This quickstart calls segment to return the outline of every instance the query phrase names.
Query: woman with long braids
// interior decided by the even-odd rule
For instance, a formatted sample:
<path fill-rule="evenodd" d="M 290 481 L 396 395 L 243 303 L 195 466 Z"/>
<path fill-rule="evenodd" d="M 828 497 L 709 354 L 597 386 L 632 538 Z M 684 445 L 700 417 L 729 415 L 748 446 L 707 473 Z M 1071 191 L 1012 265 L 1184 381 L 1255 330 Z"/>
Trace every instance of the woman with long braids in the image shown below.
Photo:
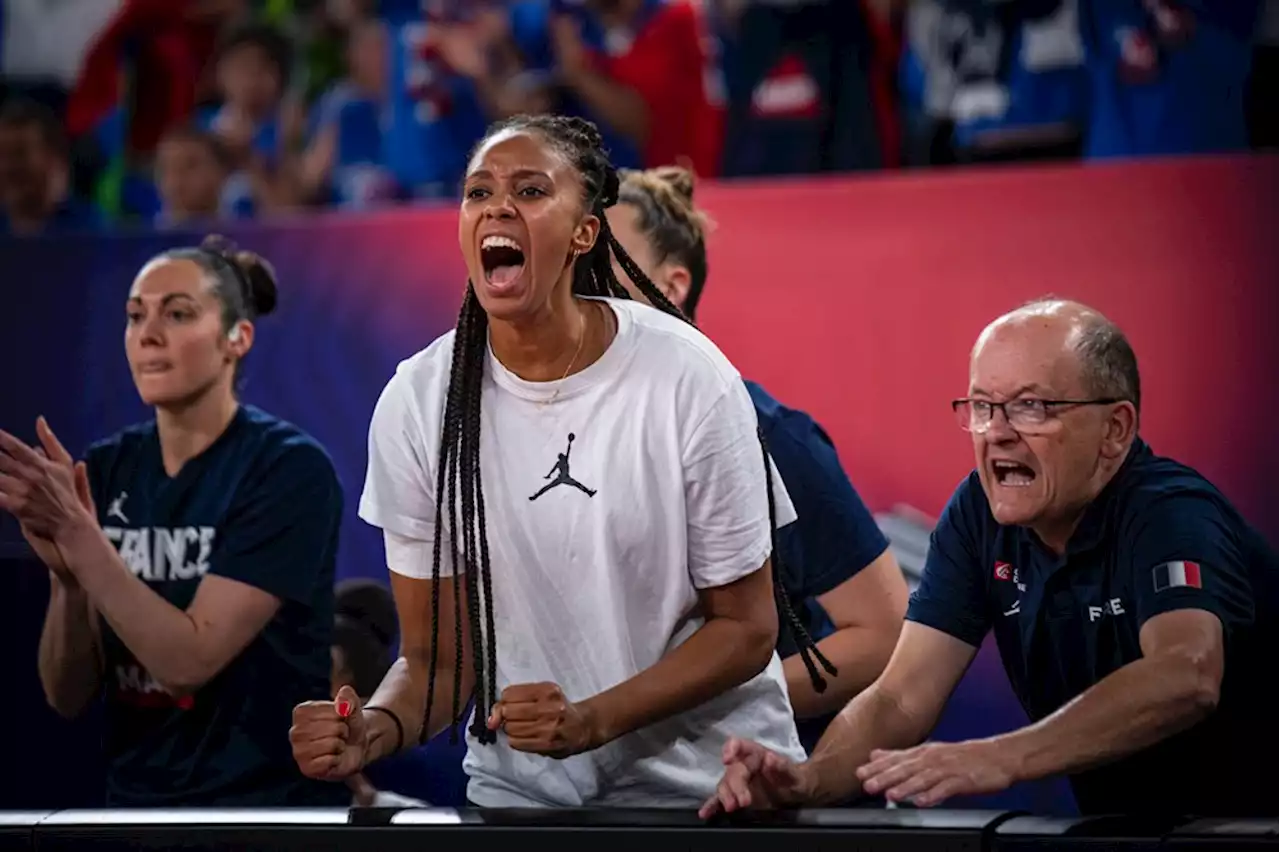
<path fill-rule="evenodd" d="M 348 689 L 331 701 L 299 705 L 290 734 L 296 760 L 306 776 L 336 780 L 456 723 L 469 697 L 476 698 L 465 765 L 470 801 L 488 807 L 639 806 L 696 807 L 715 787 L 726 737 L 745 732 L 787 755 L 803 758 L 775 645 L 781 602 L 788 627 L 799 624 L 772 582 L 773 521 L 792 521 L 790 501 L 776 499 L 749 395 L 735 368 L 649 282 L 611 236 L 604 211 L 617 200 L 619 183 L 594 126 L 577 118 L 517 117 L 490 130 L 471 159 L 464 185 L 458 236 L 470 275 L 457 328 L 400 365 L 378 402 L 370 429 L 370 464 L 359 514 L 383 530 L 402 634 L 401 656 L 366 706 Z M 613 255 L 659 311 L 629 299 L 613 273 Z M 801 637 L 814 678 L 821 680 L 810 641 Z"/>

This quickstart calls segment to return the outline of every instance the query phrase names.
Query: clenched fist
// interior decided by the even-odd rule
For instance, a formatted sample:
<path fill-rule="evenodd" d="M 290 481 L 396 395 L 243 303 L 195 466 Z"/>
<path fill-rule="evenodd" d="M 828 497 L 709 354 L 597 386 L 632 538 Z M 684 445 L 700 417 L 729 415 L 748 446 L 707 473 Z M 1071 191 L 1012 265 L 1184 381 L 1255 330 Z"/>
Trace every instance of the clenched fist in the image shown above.
<path fill-rule="evenodd" d="M 555 683 L 538 683 L 508 686 L 503 692 L 488 720 L 490 730 L 503 730 L 512 749 L 559 758 L 564 758 L 599 747 L 600 743 L 592 715 L 584 705 L 569 701 Z"/>
<path fill-rule="evenodd" d="M 342 686 L 333 701 L 309 701 L 295 707 L 289 735 L 295 760 L 305 776 L 320 780 L 339 781 L 355 775 L 362 769 L 366 757 L 368 729 L 365 723 L 359 698 L 350 686 Z"/>

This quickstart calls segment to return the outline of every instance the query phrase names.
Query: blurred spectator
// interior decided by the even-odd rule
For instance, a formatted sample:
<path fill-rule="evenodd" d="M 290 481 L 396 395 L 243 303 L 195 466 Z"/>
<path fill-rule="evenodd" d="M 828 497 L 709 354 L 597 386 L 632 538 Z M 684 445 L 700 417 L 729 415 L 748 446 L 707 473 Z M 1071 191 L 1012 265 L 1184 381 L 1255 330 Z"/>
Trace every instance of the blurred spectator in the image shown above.
<path fill-rule="evenodd" d="M 876 121 L 882 165 L 887 169 L 902 166 L 903 136 L 899 103 L 898 78 L 902 52 L 902 12 L 896 0 L 862 0 L 861 4 L 869 36 L 870 56 L 867 63 L 870 95 Z"/>
<path fill-rule="evenodd" d="M 312 0 L 305 9 L 294 15 L 295 40 L 299 47 L 295 71 L 296 87 L 304 104 L 314 104 L 326 92 L 347 74 L 347 54 L 350 31 L 357 24 L 370 16 L 377 4 L 377 0 Z"/>
<path fill-rule="evenodd" d="M 897 45 L 886 7 L 847 0 L 721 0 L 721 26 L 725 39 L 728 110 L 725 156 L 725 175 L 791 174 L 878 168 L 897 159 L 896 111 L 889 106 L 888 80 L 875 90 L 877 66 L 885 55 L 893 63 Z M 877 100 L 885 106 L 878 115 Z"/>
<path fill-rule="evenodd" d="M 1258 0 L 1081 0 L 1081 26 L 1088 52 L 1091 115 L 1084 153 L 1087 158 L 1128 157 L 1241 150 L 1247 147 L 1244 92 L 1253 54 L 1252 45 L 1260 7 Z"/>
<path fill-rule="evenodd" d="M 231 162 L 220 141 L 210 133 L 189 127 L 172 130 L 162 139 L 157 152 L 155 170 L 161 208 L 156 220 L 158 226 L 188 226 L 205 225 L 219 218 L 224 184 L 230 172 Z"/>
<path fill-rule="evenodd" d="M 723 134 L 723 82 L 715 42 L 701 0 L 518 0 L 511 9 L 515 41 L 529 65 L 558 87 L 560 111 L 582 113 L 600 125 L 616 165 L 635 167 L 684 163 L 701 176 L 719 175 Z"/>
<path fill-rule="evenodd" d="M 905 111 L 908 117 L 911 159 L 918 164 L 1078 157 L 1088 110 L 1084 47 L 1080 37 L 1078 0 L 985 3 L 972 0 L 916 0 L 908 8 L 902 74 Z"/>
<path fill-rule="evenodd" d="M 0 11 L 0 72 L 6 97 L 21 95 L 42 103 L 59 113 L 63 111 L 67 94 L 77 79 L 90 44 L 104 25 L 114 15 L 122 0 L 62 0 L 56 3 L 45 0 L 5 0 Z"/>
<path fill-rule="evenodd" d="M 436 51 L 451 70 L 467 78 L 473 83 L 487 117 L 491 120 L 500 120 L 519 114 L 550 112 L 555 104 L 547 85 L 551 82 L 549 45 L 537 43 L 545 33 L 545 12 L 541 4 L 517 2 L 509 8 L 499 3 L 489 2 L 479 6 L 463 19 L 437 22 L 428 33 L 427 43 L 429 48 Z M 517 41 L 521 36 L 534 51 L 526 56 Z"/>
<path fill-rule="evenodd" d="M 401 191 L 395 175 L 386 165 L 383 120 L 388 108 L 388 73 L 390 64 L 387 29 L 379 20 L 357 23 L 348 31 L 348 78 L 325 94 L 314 111 L 313 130 L 299 165 L 299 182 L 305 198 L 330 203 L 343 208 L 363 209 L 401 197 Z"/>
<path fill-rule="evenodd" d="M 0 107 L 0 232 L 22 236 L 92 229 L 101 224 L 96 210 L 71 196 L 69 150 L 65 135 L 55 115 L 42 105 L 23 100 L 11 100 Z"/>
<path fill-rule="evenodd" d="M 289 206 L 291 196 L 280 167 L 281 156 L 287 149 L 281 118 L 283 99 L 292 68 L 292 48 L 280 31 L 271 26 L 249 23 L 231 30 L 219 44 L 215 56 L 215 73 L 220 105 L 200 112 L 198 124 L 218 136 L 235 169 L 225 184 L 222 203 L 224 211 L 236 216 L 245 216 Z"/>
<path fill-rule="evenodd" d="M 379 15 L 387 27 L 391 69 L 385 110 L 382 114 L 383 138 L 383 162 L 407 194 L 415 198 L 456 197 L 470 148 L 481 135 L 487 122 L 471 78 L 454 70 L 440 52 L 438 28 L 445 28 L 459 20 L 459 12 L 454 8 L 436 9 L 440 4 L 428 3 L 429 13 L 424 16 L 421 0 L 380 0 Z M 465 4 L 470 10 L 486 4 Z"/>
<path fill-rule="evenodd" d="M 126 114 L 119 124 L 126 138 L 112 140 L 114 148 L 106 153 L 108 159 L 131 153 L 150 155 L 166 129 L 189 118 L 195 106 L 201 74 L 211 54 L 219 27 L 246 7 L 245 0 L 122 0 L 113 18 L 107 21 L 89 48 L 67 106 L 67 127 L 72 139 L 94 131 L 115 112 L 126 108 Z"/>

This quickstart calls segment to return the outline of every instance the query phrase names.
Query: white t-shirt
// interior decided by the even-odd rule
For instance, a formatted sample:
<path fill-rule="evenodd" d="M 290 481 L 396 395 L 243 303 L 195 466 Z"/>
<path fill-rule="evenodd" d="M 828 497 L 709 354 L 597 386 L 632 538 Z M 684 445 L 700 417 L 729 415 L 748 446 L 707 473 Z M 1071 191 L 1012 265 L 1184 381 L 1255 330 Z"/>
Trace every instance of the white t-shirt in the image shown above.
<path fill-rule="evenodd" d="M 480 453 L 497 643 L 497 685 L 556 682 L 570 701 L 582 701 L 629 679 L 658 661 L 702 626 L 696 590 L 727 585 L 759 569 L 771 551 L 763 461 L 753 406 L 739 374 L 718 349 L 697 330 L 646 305 L 605 299 L 617 318 L 617 335 L 599 360 L 561 382 L 522 381 L 489 353 L 482 394 Z M 711 794 L 722 773 L 721 750 L 729 735 L 751 738 L 796 760 L 804 759 L 777 654 L 763 673 L 696 709 L 620 738 L 594 751 L 559 760 L 511 750 L 501 734 L 494 745 L 467 744 L 468 797 L 480 806 L 694 806 Z M 455 335 L 452 331 L 400 365 L 377 404 L 370 430 L 370 463 L 359 516 L 387 533 L 389 567 L 406 577 L 431 578 L 438 449 Z M 778 524 L 791 523 L 796 514 L 774 470 Z"/>

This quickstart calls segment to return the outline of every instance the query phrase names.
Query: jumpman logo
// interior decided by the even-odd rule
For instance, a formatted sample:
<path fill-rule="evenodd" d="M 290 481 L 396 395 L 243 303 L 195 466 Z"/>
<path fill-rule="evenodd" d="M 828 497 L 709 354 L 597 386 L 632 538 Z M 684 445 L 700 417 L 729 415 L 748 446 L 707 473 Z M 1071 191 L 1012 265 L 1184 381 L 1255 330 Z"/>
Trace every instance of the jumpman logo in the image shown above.
<path fill-rule="evenodd" d="M 122 492 L 110 503 L 106 514 L 108 518 L 114 517 L 119 519 L 123 523 L 128 524 L 129 522 L 123 511 L 123 505 L 128 496 L 126 492 Z"/>
<path fill-rule="evenodd" d="M 570 485 L 580 490 L 589 497 L 593 497 L 596 491 L 587 488 L 571 476 L 569 470 L 569 456 L 575 435 L 569 432 L 566 452 L 558 455 L 558 459 L 554 466 L 543 479 L 550 479 L 554 474 L 556 478 L 544 486 L 533 495 L 529 497 L 530 502 L 535 500 L 553 488 L 559 485 Z"/>

